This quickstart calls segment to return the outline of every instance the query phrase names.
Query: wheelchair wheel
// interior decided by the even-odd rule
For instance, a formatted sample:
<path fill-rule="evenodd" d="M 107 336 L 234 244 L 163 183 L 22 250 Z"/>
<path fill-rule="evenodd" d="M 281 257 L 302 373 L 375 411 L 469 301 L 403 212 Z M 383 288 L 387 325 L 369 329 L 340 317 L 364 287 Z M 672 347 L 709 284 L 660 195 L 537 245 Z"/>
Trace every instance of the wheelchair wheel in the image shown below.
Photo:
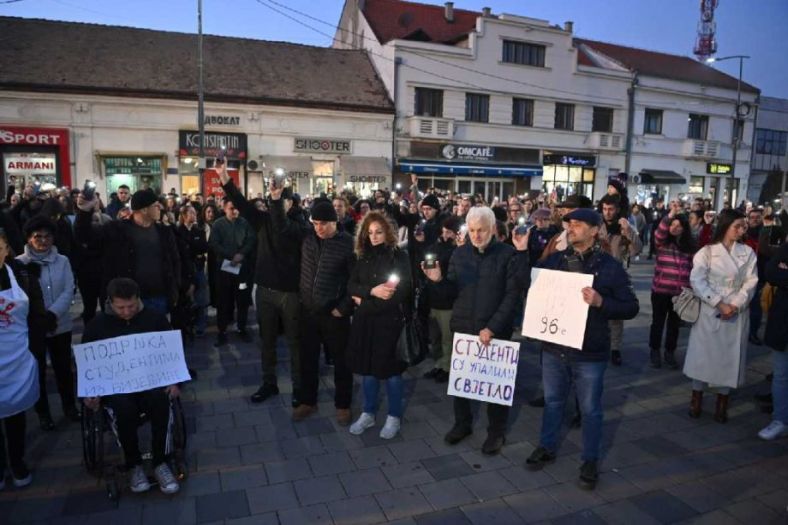
<path fill-rule="evenodd" d="M 186 453 L 187 435 L 185 423 L 185 418 L 180 400 L 177 398 L 171 401 L 171 407 L 173 419 L 172 437 L 173 441 L 172 465 L 176 478 L 181 481 L 185 479 L 188 475 L 188 466 L 186 462 Z"/>
<path fill-rule="evenodd" d="M 104 423 L 101 409 L 95 412 L 84 405 L 81 417 L 81 432 L 83 451 L 83 458 L 86 469 L 93 474 L 100 474 L 103 467 L 104 453 L 103 425 Z"/>

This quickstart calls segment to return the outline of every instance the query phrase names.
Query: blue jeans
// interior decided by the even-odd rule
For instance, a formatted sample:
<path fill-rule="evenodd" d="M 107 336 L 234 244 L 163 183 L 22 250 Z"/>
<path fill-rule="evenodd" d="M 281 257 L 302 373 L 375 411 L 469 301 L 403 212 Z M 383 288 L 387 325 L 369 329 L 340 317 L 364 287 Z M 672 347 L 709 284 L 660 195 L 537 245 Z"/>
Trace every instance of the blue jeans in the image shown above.
<path fill-rule="evenodd" d="M 788 351 L 772 351 L 773 365 L 773 379 L 772 384 L 773 406 L 773 412 L 772 419 L 788 425 Z"/>
<path fill-rule="evenodd" d="M 596 461 L 600 456 L 603 416 L 602 398 L 604 374 L 607 367 L 607 361 L 591 362 L 573 362 L 562 359 L 549 352 L 543 352 L 542 373 L 545 403 L 543 414 L 540 444 L 552 453 L 556 453 L 563 421 L 566 403 L 573 382 L 579 403 L 582 416 L 583 461 Z"/>
<path fill-rule="evenodd" d="M 385 380 L 388 400 L 388 415 L 394 417 L 401 418 L 403 411 L 403 380 L 401 375 L 396 375 Z M 381 381 L 373 376 L 362 376 L 362 383 L 364 396 L 363 407 L 363 411 L 372 414 L 376 414 L 377 410 L 377 404 L 380 382 Z"/>
<path fill-rule="evenodd" d="M 150 297 L 142 298 L 142 301 L 145 308 L 155 312 L 160 313 L 166 316 L 169 312 L 168 302 L 166 296 L 156 296 L 154 297 Z"/>

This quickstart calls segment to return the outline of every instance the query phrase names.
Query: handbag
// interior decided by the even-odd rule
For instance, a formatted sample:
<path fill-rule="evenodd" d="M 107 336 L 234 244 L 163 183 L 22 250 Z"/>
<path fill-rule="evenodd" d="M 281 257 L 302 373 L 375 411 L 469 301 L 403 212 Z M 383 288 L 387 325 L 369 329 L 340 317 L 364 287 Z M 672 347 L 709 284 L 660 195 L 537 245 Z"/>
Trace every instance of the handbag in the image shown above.
<path fill-rule="evenodd" d="M 400 309 L 403 314 L 403 326 L 397 341 L 396 351 L 398 359 L 406 364 L 408 367 L 417 365 L 424 360 L 428 352 L 426 339 L 420 323 L 414 314 L 406 314 L 400 305 Z"/>
<path fill-rule="evenodd" d="M 692 289 L 684 287 L 679 295 L 672 298 L 673 306 L 674 310 L 681 320 L 690 323 L 696 323 L 700 314 L 700 298 L 696 296 Z"/>

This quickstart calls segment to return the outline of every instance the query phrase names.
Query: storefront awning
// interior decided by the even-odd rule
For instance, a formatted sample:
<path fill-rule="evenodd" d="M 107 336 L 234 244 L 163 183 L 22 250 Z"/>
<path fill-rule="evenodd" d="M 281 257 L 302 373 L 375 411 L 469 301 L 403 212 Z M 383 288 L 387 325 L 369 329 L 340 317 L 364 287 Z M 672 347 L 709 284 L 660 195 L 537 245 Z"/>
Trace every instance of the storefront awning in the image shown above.
<path fill-rule="evenodd" d="M 340 160 L 341 170 L 345 175 L 370 176 L 384 176 L 388 177 L 392 174 L 385 158 L 379 157 L 346 156 L 342 156 Z"/>
<path fill-rule="evenodd" d="M 312 159 L 308 156 L 281 156 L 267 155 L 263 157 L 263 164 L 262 171 L 267 174 L 278 168 L 282 168 L 288 173 L 298 172 L 299 173 L 313 173 Z"/>
<path fill-rule="evenodd" d="M 543 172 L 542 166 L 508 166 L 486 165 L 458 164 L 450 164 L 402 161 L 398 164 L 401 171 L 409 173 L 427 173 L 453 175 L 468 175 L 499 176 L 520 177 L 541 176 Z"/>
<path fill-rule="evenodd" d="M 686 184 L 686 179 L 679 174 L 675 172 L 667 170 L 655 170 L 650 169 L 646 170 L 641 170 L 640 174 L 641 178 L 641 183 L 646 184 Z"/>

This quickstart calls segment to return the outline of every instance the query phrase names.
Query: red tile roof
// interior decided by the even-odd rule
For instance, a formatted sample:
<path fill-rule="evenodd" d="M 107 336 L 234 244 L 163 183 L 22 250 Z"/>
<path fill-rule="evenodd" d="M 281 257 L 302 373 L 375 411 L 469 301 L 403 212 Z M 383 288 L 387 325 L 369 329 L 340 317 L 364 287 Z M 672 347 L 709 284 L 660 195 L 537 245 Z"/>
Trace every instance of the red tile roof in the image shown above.
<path fill-rule="evenodd" d="M 374 32 L 379 42 L 384 43 L 394 39 L 405 39 L 409 37 L 418 40 L 427 40 L 433 42 L 452 44 L 465 37 L 475 29 L 477 19 L 482 13 L 454 8 L 454 22 L 448 22 L 444 17 L 444 5 L 428 5 L 398 0 L 366 0 L 363 10 L 363 14 Z"/>
<path fill-rule="evenodd" d="M 737 78 L 729 75 L 689 57 L 676 55 L 629 47 L 603 42 L 574 38 L 574 45 L 579 48 L 578 57 L 578 65 L 597 66 L 592 57 L 582 51 L 581 45 L 585 45 L 615 61 L 628 69 L 645 75 L 735 90 L 737 86 Z M 760 90 L 755 86 L 742 82 L 741 90 L 758 94 Z"/>

